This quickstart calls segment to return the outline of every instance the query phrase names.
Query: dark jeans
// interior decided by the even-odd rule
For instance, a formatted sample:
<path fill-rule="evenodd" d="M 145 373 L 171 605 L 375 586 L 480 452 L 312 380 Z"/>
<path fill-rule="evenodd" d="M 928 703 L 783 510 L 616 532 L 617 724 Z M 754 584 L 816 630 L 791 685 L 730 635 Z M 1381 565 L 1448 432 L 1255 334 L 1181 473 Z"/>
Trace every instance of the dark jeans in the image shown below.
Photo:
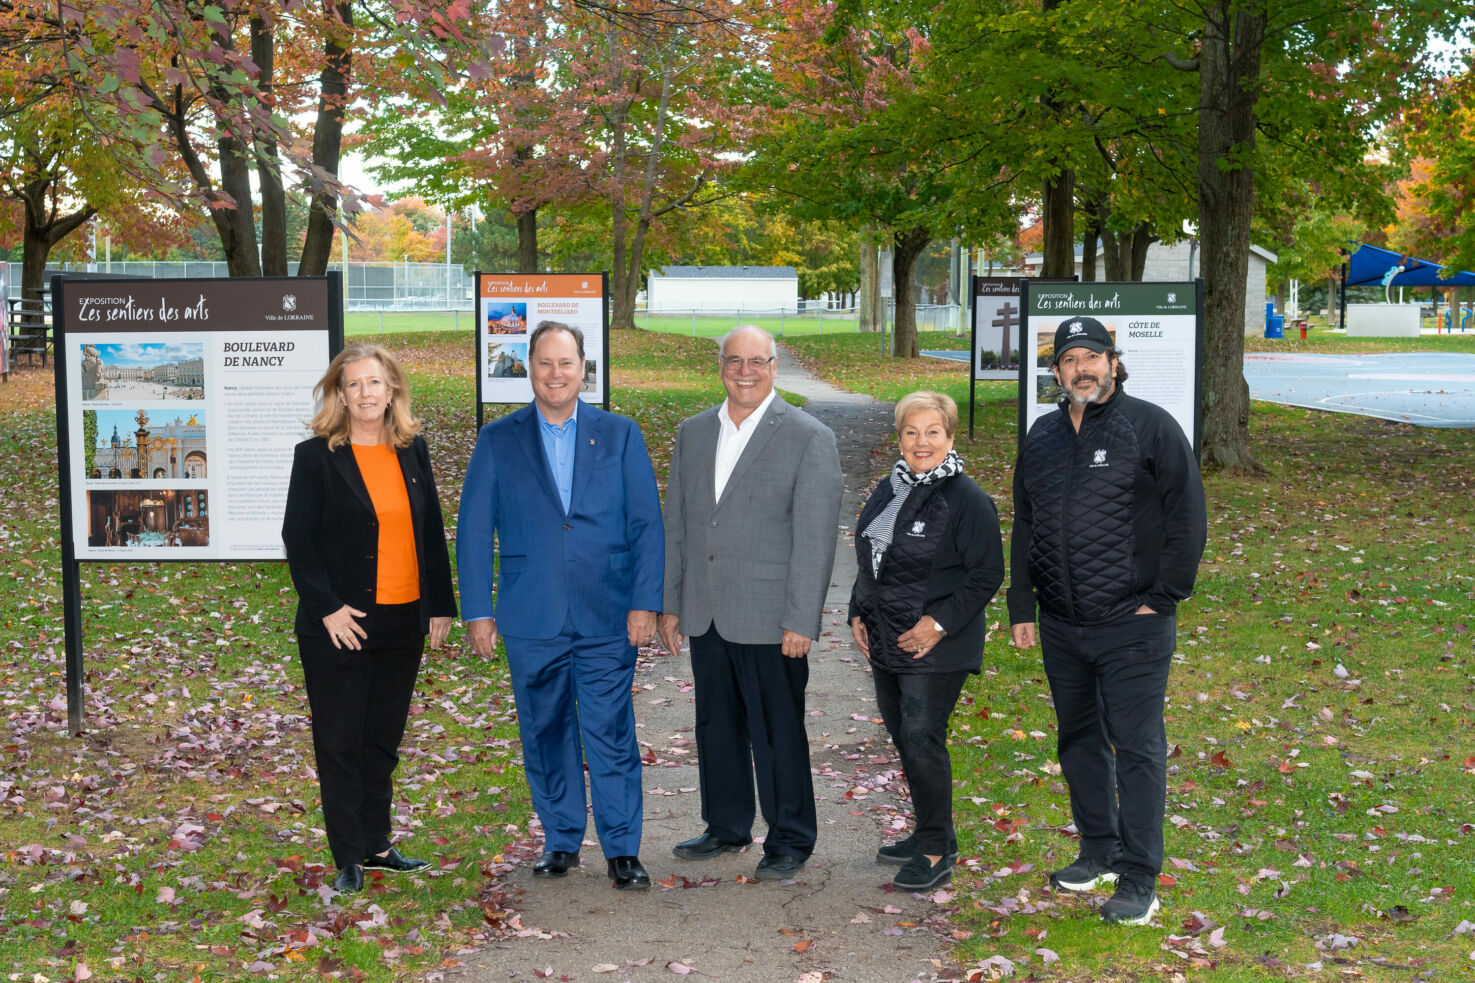
<path fill-rule="evenodd" d="M 299 636 L 298 642 L 311 714 L 312 734 L 327 836 L 335 864 L 340 868 L 361 863 L 367 856 L 388 850 L 391 827 L 392 775 L 399 759 L 398 749 L 405 727 L 425 640 L 419 629 L 419 601 L 398 605 L 377 605 L 373 618 L 374 631 L 360 650 L 338 649 L 327 639 Z"/>
<path fill-rule="evenodd" d="M 754 817 L 754 780 L 756 775 L 758 801 L 769 830 L 764 842 L 765 855 L 788 855 L 805 861 L 812 854 L 817 834 L 817 822 L 804 713 L 804 694 L 808 676 L 808 659 L 783 657 L 780 645 L 746 645 L 725 641 L 714 628 L 691 640 L 702 813 L 707 832 L 727 842 L 748 842 Z"/>
<path fill-rule="evenodd" d="M 894 673 L 872 665 L 878 705 L 886 728 L 899 753 L 911 794 L 916 823 L 914 837 L 919 853 L 944 857 L 956 840 L 952 814 L 952 770 L 947 744 L 948 722 L 969 672 L 965 670 L 933 673 Z"/>
<path fill-rule="evenodd" d="M 1076 627 L 1042 617 L 1040 626 L 1043 660 L 1057 714 L 1059 763 L 1069 787 L 1073 819 L 1082 840 L 1081 854 L 1106 859 L 1114 857 L 1117 872 L 1155 877 L 1162 869 L 1167 747 L 1163 711 L 1166 688 L 1176 636 L 1176 619 L 1166 615 L 1136 615 L 1125 621 L 1105 626 Z"/>

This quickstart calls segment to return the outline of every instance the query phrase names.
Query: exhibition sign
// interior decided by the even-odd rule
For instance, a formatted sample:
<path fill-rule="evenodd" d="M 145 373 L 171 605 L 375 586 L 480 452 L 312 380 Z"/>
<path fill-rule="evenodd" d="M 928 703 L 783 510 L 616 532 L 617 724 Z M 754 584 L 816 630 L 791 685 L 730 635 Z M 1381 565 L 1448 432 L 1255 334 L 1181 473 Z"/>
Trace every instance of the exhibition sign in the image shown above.
<path fill-rule="evenodd" d="M 590 403 L 608 404 L 608 327 L 607 274 L 491 274 L 478 272 L 476 276 L 478 304 L 476 345 L 478 426 L 481 422 L 483 403 L 527 403 L 534 398 L 528 374 L 530 333 L 547 320 L 579 329 L 584 338 L 585 362 L 580 398 Z"/>
<path fill-rule="evenodd" d="M 285 560 L 280 533 L 295 445 L 310 435 L 307 424 L 316 411 L 312 390 L 343 343 L 341 275 L 323 277 L 147 280 L 51 278 L 56 361 L 55 374 L 68 719 L 73 735 L 82 730 L 82 640 L 80 562 Z"/>
<path fill-rule="evenodd" d="M 280 529 L 295 445 L 310 435 L 306 425 L 315 412 L 312 390 L 342 342 L 340 295 L 325 278 L 61 281 L 55 303 L 58 419 L 63 499 L 71 504 L 71 522 L 63 531 L 79 560 L 284 560 Z"/>
<path fill-rule="evenodd" d="M 1035 421 L 1055 410 L 1064 394 L 1051 370 L 1055 332 L 1061 324 L 1082 315 L 1098 319 L 1112 336 L 1122 364 L 1130 374 L 1124 390 L 1136 397 L 1158 404 L 1173 416 L 1198 452 L 1200 431 L 1202 281 L 1051 283 L 1026 279 L 1021 282 L 1022 323 L 1017 347 L 1026 354 L 1020 361 L 1019 435 L 1021 442 Z"/>
<path fill-rule="evenodd" d="M 1020 277 L 995 277 L 973 276 L 972 378 L 979 381 L 998 377 L 992 373 L 1002 370 L 1018 370 L 1019 347 L 1016 340 L 1021 319 Z"/>

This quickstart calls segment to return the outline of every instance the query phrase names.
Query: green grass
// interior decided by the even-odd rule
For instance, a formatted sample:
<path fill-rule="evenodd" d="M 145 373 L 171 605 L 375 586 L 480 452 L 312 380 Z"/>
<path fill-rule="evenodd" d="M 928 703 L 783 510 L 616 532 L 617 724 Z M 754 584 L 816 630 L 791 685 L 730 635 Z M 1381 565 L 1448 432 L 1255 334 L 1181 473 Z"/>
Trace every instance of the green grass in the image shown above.
<path fill-rule="evenodd" d="M 1180 643 L 1166 707 L 1171 758 L 1164 909 L 1155 928 L 1113 931 L 1098 924 L 1088 900 L 1044 894 L 1042 873 L 1073 858 L 1066 793 L 1054 764 L 1053 721 L 1038 652 L 1008 648 L 1001 602 L 984 663 L 952 721 L 962 860 L 950 908 L 963 964 L 1003 955 L 1040 980 L 1203 979 L 1468 978 L 1475 937 L 1455 932 L 1475 916 L 1472 628 L 1475 434 L 1256 404 L 1251 428 L 1263 475 L 1208 475 L 1210 539 L 1195 598 L 1179 614 Z M 284 979 L 320 979 L 320 967 L 380 980 L 414 978 L 485 935 L 508 901 L 492 892 L 501 857 L 528 848 L 528 808 L 504 663 L 474 659 L 456 628 L 447 649 L 426 659 L 397 779 L 396 824 L 438 871 L 387 882 L 343 911 L 323 904 L 315 889 L 331 866 L 323 841 L 286 570 L 281 564 L 84 564 L 88 735 L 66 737 L 51 375 L 27 370 L 0 388 L 0 460 L 9 493 L 0 501 L 0 839 L 0 974 L 66 980 L 84 963 L 96 979 L 239 979 L 262 961 Z M 640 421 L 662 478 L 679 420 L 723 398 L 710 340 L 617 331 L 612 337 L 613 406 Z M 475 436 L 470 330 L 386 334 L 407 365 L 450 518 Z M 963 367 L 933 359 L 877 359 L 876 335 L 827 335 L 789 340 L 796 355 L 836 383 L 890 399 L 923 385 L 967 397 Z M 994 497 L 1008 532 L 1016 407 L 1011 383 L 979 385 L 977 439 L 959 441 L 970 471 Z M 1224 928 L 1222 948 L 1183 927 L 1196 911 Z M 1361 940 L 1353 948 L 1329 950 L 1335 932 Z M 385 920 L 355 922 L 373 903 Z"/>
<path fill-rule="evenodd" d="M 1251 436 L 1263 475 L 1206 475 L 1211 534 L 1194 598 L 1179 611 L 1179 645 L 1165 709 L 1171 749 L 1162 912 L 1151 929 L 1110 929 L 1098 922 L 1091 899 L 1045 893 L 1044 874 L 1074 859 L 1068 798 L 1054 756 L 1054 719 L 1038 652 L 1012 649 L 1002 599 L 995 600 L 983 675 L 973 678 L 952 721 L 956 819 L 964 865 L 955 879 L 954 917 L 959 963 L 970 967 L 997 955 L 1015 962 L 1017 975 L 1049 980 L 1179 978 L 1224 981 L 1294 978 L 1468 978 L 1475 941 L 1459 927 L 1475 920 L 1475 762 L 1471 616 L 1475 579 L 1469 544 L 1475 519 L 1475 432 L 1433 429 L 1256 403 Z M 887 399 L 924 386 L 966 395 L 966 384 L 926 360 L 874 362 L 850 339 L 828 338 L 791 345 L 831 381 Z M 994 383 L 980 394 L 978 438 L 958 440 L 969 470 L 998 502 L 1007 537 L 1012 518 L 1010 488 L 1016 436 L 1014 387 Z M 1223 928 L 1220 947 L 1194 915 Z M 1350 948 L 1334 948 L 1338 935 L 1359 940 Z"/>

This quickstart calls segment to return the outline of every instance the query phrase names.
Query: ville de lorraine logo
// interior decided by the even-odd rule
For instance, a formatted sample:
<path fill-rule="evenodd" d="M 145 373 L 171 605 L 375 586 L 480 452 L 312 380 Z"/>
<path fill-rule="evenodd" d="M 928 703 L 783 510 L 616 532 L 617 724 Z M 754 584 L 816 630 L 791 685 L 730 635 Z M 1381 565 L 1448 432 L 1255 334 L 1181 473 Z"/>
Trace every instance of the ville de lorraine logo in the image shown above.
<path fill-rule="evenodd" d="M 1084 327 L 1081 321 L 1075 321 L 1070 324 L 1069 329 L 1070 336 L 1073 336 L 1084 332 Z"/>
<path fill-rule="evenodd" d="M 1107 466 L 1107 449 L 1102 448 L 1094 451 L 1092 467 L 1103 467 Z"/>
<path fill-rule="evenodd" d="M 284 294 L 282 298 L 282 307 L 284 311 L 289 312 L 295 311 L 297 307 L 297 298 L 292 294 Z"/>
<path fill-rule="evenodd" d="M 1177 298 L 1175 292 L 1169 292 L 1166 296 L 1167 303 L 1172 304 L 1176 303 Z"/>

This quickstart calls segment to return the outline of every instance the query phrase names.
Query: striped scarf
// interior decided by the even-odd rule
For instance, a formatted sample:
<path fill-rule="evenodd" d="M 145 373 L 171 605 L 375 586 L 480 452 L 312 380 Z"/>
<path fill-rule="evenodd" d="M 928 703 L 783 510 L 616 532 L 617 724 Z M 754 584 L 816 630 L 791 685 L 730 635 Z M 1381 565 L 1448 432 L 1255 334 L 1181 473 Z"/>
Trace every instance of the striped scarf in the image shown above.
<path fill-rule="evenodd" d="M 894 537 L 894 529 L 897 517 L 912 489 L 917 486 L 931 484 L 963 472 L 963 462 L 954 449 L 950 450 L 943 463 L 921 475 L 912 472 L 903 459 L 896 461 L 889 478 L 893 492 L 893 498 L 860 535 L 870 540 L 873 576 L 878 575 L 881 562 Z"/>

